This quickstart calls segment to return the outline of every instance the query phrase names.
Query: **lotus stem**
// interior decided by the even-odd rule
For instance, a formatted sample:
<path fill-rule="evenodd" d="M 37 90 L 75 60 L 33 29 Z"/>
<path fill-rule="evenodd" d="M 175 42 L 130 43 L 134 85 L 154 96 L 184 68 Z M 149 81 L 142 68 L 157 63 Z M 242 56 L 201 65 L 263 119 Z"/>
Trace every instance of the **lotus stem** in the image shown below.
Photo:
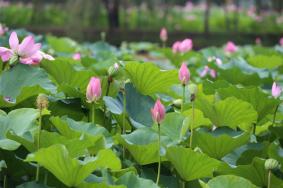
<path fill-rule="evenodd" d="M 273 116 L 272 127 L 275 123 L 276 115 L 280 104 L 278 104 L 275 109 Z"/>
<path fill-rule="evenodd" d="M 4 175 L 3 186 L 3 188 L 6 188 L 6 185 L 7 177 L 8 176 Z"/>
<path fill-rule="evenodd" d="M 267 188 L 271 188 L 271 170 L 269 170 L 268 173 L 268 184 Z"/>
<path fill-rule="evenodd" d="M 194 122 L 195 110 L 194 106 L 194 102 L 192 100 L 192 120 L 190 128 L 191 135 L 190 136 L 190 144 L 189 142 L 190 148 L 192 148 L 193 138 L 193 134 Z"/>
<path fill-rule="evenodd" d="M 39 125 L 38 129 L 37 142 L 37 152 L 40 148 L 40 137 L 42 122 L 42 109 L 40 109 L 39 118 Z M 41 165 L 37 164 L 36 175 L 36 182 L 40 181 L 39 180 L 40 166 Z"/>
<path fill-rule="evenodd" d="M 125 125 L 126 121 L 126 93 L 124 89 L 123 96 L 123 124 L 122 133 L 125 134 L 126 132 L 126 123 Z M 123 145 L 123 159 L 125 159 L 125 148 Z"/>
<path fill-rule="evenodd" d="M 183 98 L 182 103 L 181 111 L 182 113 L 184 109 L 185 99 L 185 85 L 183 85 L 183 96 L 182 100 Z"/>
<path fill-rule="evenodd" d="M 157 186 L 159 184 L 160 174 L 161 163 L 160 148 L 160 144 L 161 146 L 160 141 L 160 125 L 158 122 L 158 170 L 156 182 Z"/>
<path fill-rule="evenodd" d="M 91 117 L 91 121 L 94 125 L 95 121 L 95 103 L 94 101 L 91 105 L 91 110 L 92 116 L 91 114 L 92 119 Z"/>
<path fill-rule="evenodd" d="M 107 87 L 105 96 L 108 96 L 109 94 L 110 86 L 113 80 L 111 76 L 109 76 L 107 82 Z M 103 108 L 104 110 L 103 124 L 105 125 L 106 119 L 106 106 L 105 103 Z"/>

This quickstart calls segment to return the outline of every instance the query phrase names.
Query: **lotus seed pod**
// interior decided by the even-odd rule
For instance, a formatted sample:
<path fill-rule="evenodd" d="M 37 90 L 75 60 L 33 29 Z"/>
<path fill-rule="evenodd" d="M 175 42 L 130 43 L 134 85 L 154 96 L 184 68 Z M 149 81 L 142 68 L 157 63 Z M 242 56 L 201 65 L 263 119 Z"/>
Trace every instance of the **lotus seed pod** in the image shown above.
<path fill-rule="evenodd" d="M 267 159 L 265 162 L 265 169 L 268 170 L 272 170 L 278 168 L 280 167 L 278 166 L 280 166 L 278 161 L 274 159 Z"/>
<path fill-rule="evenodd" d="M 48 108 L 48 102 L 49 104 L 47 96 L 44 94 L 39 94 L 36 100 L 37 107 L 40 111 L 41 110 Z"/>

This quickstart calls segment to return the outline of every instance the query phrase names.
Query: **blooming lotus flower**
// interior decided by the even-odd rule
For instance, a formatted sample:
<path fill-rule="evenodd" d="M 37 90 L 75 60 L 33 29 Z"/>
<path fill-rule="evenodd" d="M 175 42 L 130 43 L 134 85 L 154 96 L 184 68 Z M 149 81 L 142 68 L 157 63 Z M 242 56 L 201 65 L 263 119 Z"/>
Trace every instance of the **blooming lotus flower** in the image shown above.
<path fill-rule="evenodd" d="M 279 41 L 279 43 L 282 47 L 283 45 L 283 37 L 281 37 Z"/>
<path fill-rule="evenodd" d="M 236 45 L 231 41 L 228 41 L 225 47 L 225 52 L 229 53 L 233 53 L 237 51 L 238 49 Z"/>
<path fill-rule="evenodd" d="M 173 53 L 175 53 L 179 52 L 179 47 L 181 43 L 180 41 L 177 41 L 173 43 L 172 49 Z"/>
<path fill-rule="evenodd" d="M 193 47 L 193 43 L 191 39 L 186 39 L 182 41 L 179 45 L 179 52 L 184 53 L 190 51 Z"/>
<path fill-rule="evenodd" d="M 160 32 L 160 38 L 162 42 L 166 42 L 168 38 L 168 36 L 166 28 L 162 28 Z"/>
<path fill-rule="evenodd" d="M 274 98 L 278 98 L 281 94 L 282 91 L 280 86 L 277 85 L 276 82 L 273 82 L 272 89 L 272 95 Z"/>
<path fill-rule="evenodd" d="M 20 63 L 27 64 L 37 64 L 43 59 L 53 60 L 55 59 L 51 56 L 41 51 L 40 52 L 41 44 L 39 43 L 35 43 L 33 36 L 29 36 L 25 37 L 21 43 L 19 43 L 19 40 L 16 32 L 12 32 L 10 36 L 9 41 L 10 48 L 0 47 L 0 56 L 3 62 L 8 62 L 11 58 L 15 58 L 20 60 Z"/>
<path fill-rule="evenodd" d="M 182 63 L 181 68 L 179 70 L 179 80 L 181 81 L 182 85 L 187 85 L 189 80 L 190 80 L 190 74 L 189 69 L 188 69 L 186 64 L 184 63 Z"/>
<path fill-rule="evenodd" d="M 210 69 L 208 66 L 205 66 L 203 71 L 200 73 L 200 77 L 202 77 L 206 76 Z"/>
<path fill-rule="evenodd" d="M 81 54 L 79 53 L 75 53 L 76 54 L 73 54 L 72 58 L 75 60 L 79 60 L 77 61 L 81 60 Z"/>
<path fill-rule="evenodd" d="M 215 58 L 216 63 L 219 67 L 220 66 L 223 64 L 221 59 L 219 58 Z"/>
<path fill-rule="evenodd" d="M 164 118 L 165 116 L 165 108 L 161 102 L 160 103 L 160 99 L 158 99 L 155 104 L 154 106 L 151 110 L 152 119 L 157 123 L 160 124 Z"/>
<path fill-rule="evenodd" d="M 101 86 L 101 82 L 99 78 L 93 77 L 90 80 L 89 85 L 88 83 L 86 94 L 87 102 L 89 103 L 96 102 L 101 96 L 102 91 Z"/>

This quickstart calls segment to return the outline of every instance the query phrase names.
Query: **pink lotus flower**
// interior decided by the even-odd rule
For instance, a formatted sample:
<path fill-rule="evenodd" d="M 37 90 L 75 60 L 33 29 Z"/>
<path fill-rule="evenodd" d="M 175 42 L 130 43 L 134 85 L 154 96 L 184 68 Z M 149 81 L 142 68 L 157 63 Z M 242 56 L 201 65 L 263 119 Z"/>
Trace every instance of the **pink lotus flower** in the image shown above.
<path fill-rule="evenodd" d="M 283 45 L 283 37 L 281 37 L 279 41 L 279 43 L 282 47 Z"/>
<path fill-rule="evenodd" d="M 217 77 L 217 73 L 215 69 L 210 69 L 210 76 L 215 79 Z"/>
<path fill-rule="evenodd" d="M 219 67 L 220 66 L 223 64 L 221 59 L 219 58 L 215 58 L 216 63 Z"/>
<path fill-rule="evenodd" d="M 190 51 L 193 47 L 193 43 L 191 39 L 186 39 L 182 41 L 179 46 L 179 50 L 182 54 L 183 53 Z"/>
<path fill-rule="evenodd" d="M 72 58 L 75 60 L 81 60 L 81 54 L 80 53 L 76 53 L 74 54 L 73 54 Z"/>
<path fill-rule="evenodd" d="M 261 45 L 262 41 L 261 43 L 261 38 L 257 37 L 255 40 L 256 45 Z"/>
<path fill-rule="evenodd" d="M 89 85 L 88 83 L 86 94 L 87 102 L 90 103 L 95 102 L 101 97 L 102 91 L 101 86 L 101 82 L 99 78 L 93 77 L 90 80 Z"/>
<path fill-rule="evenodd" d="M 162 28 L 160 32 L 160 38 L 162 42 L 166 42 L 168 38 L 168 36 L 166 28 Z"/>
<path fill-rule="evenodd" d="M 181 53 L 185 53 L 189 51 L 193 48 L 193 41 L 190 39 L 186 39 L 182 41 L 177 41 L 173 44 L 172 49 L 173 53 L 179 52 Z"/>
<path fill-rule="evenodd" d="M 228 41 L 225 47 L 225 52 L 229 53 L 233 53 L 237 51 L 238 49 L 236 45 L 231 41 Z"/>
<path fill-rule="evenodd" d="M 190 79 L 190 74 L 189 69 L 188 69 L 186 64 L 184 63 L 182 63 L 181 68 L 179 70 L 179 80 L 181 81 L 182 85 L 187 85 Z"/>
<path fill-rule="evenodd" d="M 165 108 L 161 102 L 160 99 L 157 99 L 157 100 L 154 106 L 151 110 L 152 119 L 157 123 L 160 124 L 163 120 L 165 117 Z"/>
<path fill-rule="evenodd" d="M 8 30 L 8 28 L 1 24 L 0 25 L 0 36 L 3 36 Z"/>
<path fill-rule="evenodd" d="M 282 91 L 280 86 L 277 85 L 276 82 L 273 82 L 272 89 L 272 95 L 274 98 L 278 98 L 281 94 Z"/>
<path fill-rule="evenodd" d="M 173 53 L 175 53 L 179 52 L 179 47 L 181 43 L 180 41 L 177 41 L 173 43 L 172 49 Z"/>
<path fill-rule="evenodd" d="M 39 43 L 35 43 L 33 36 L 29 36 L 25 37 L 21 43 L 19 43 L 19 40 L 16 32 L 12 32 L 10 36 L 9 41 L 10 48 L 0 47 L 0 56 L 3 62 L 8 62 L 11 58 L 15 57 L 20 60 L 20 63 L 25 64 L 37 64 L 43 59 L 53 60 L 55 59 L 51 56 L 41 51 L 40 52 L 41 44 Z"/>
<path fill-rule="evenodd" d="M 200 77 L 205 77 L 206 76 L 210 69 L 208 66 L 205 66 L 203 70 L 200 74 Z"/>

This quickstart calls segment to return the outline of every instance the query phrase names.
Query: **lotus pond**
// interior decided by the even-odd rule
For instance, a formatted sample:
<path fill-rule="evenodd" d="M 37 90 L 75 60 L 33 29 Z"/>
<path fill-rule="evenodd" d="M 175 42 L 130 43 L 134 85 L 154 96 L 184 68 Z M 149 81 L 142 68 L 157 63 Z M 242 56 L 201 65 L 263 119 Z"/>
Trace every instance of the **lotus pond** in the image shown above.
<path fill-rule="evenodd" d="M 232 41 L 219 47 L 210 47 L 196 51 L 192 49 L 193 41 L 189 39 L 175 43 L 173 48 L 151 43 L 124 43 L 119 47 L 115 47 L 103 40 L 92 43 L 78 43 L 69 38 L 35 35 L 24 30 L 17 30 L 13 32 L 7 32 L 0 37 L 0 72 L 0 162 L 1 172 L 0 176 L 2 187 L 9 188 L 43 187 L 116 188 L 155 188 L 159 187 L 180 188 L 254 188 L 258 187 L 283 188 L 283 109 L 280 96 L 283 83 L 283 47 L 277 43 L 272 47 L 263 47 L 258 40 L 257 45 L 236 46 Z"/>

